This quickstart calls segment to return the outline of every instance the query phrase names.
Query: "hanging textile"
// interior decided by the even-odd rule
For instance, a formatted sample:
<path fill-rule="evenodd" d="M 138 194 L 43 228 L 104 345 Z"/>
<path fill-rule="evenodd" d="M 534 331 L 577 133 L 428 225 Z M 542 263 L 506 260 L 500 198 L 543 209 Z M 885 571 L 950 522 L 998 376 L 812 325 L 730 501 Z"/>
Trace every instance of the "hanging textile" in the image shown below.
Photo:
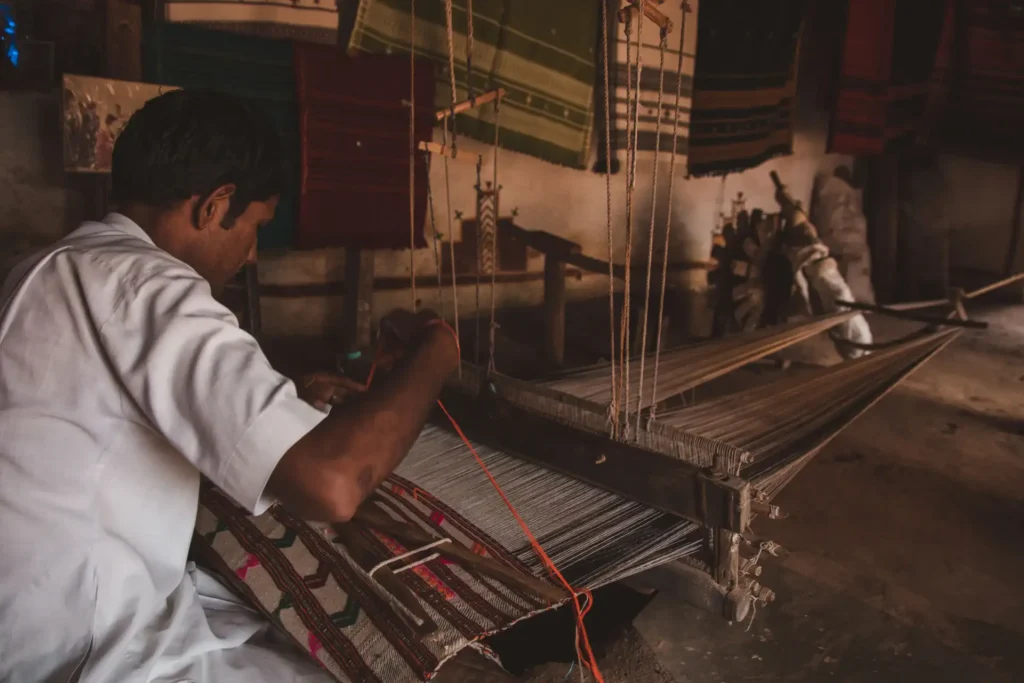
<path fill-rule="evenodd" d="M 1024 127 L 1024 5 L 1004 0 L 953 0 L 954 11 L 949 13 L 936 78 L 948 93 L 948 100 L 940 116 L 941 142 L 960 151 L 1017 164 L 1024 155 L 1024 138 L 1020 135 Z"/>
<path fill-rule="evenodd" d="M 295 62 L 300 129 L 300 175 L 299 215 L 295 246 L 304 249 L 342 246 L 372 249 L 409 249 L 409 111 L 410 65 L 408 57 L 377 55 L 350 57 L 340 47 L 305 43 L 295 43 Z M 417 155 L 415 185 L 416 247 L 426 246 L 422 228 L 426 214 L 427 192 L 427 170 L 424 155 Z M 416 102 L 434 101 L 434 74 L 428 63 L 417 66 Z M 435 120 L 431 107 L 417 107 L 416 139 L 430 139 Z"/>
<path fill-rule="evenodd" d="M 470 84 L 475 94 L 499 87 L 506 91 L 501 108 L 500 147 L 562 165 L 583 169 L 589 154 L 593 121 L 595 66 L 595 43 L 598 33 L 600 6 L 589 0 L 565 0 L 553 3 L 476 0 L 472 3 L 474 32 L 471 76 L 466 62 L 467 22 L 466 3 L 453 3 L 454 54 L 458 99 L 468 99 Z M 349 45 L 350 49 L 370 53 L 407 54 L 411 25 L 408 0 L 361 0 Z M 417 2 L 416 7 L 416 50 L 439 66 L 435 105 L 438 110 L 451 105 L 445 11 L 442 2 Z M 494 144 L 494 108 L 486 105 L 457 116 L 456 134 Z"/>
<path fill-rule="evenodd" d="M 829 138 L 829 151 L 855 155 L 877 155 L 894 145 L 909 141 L 925 128 L 939 44 L 949 5 L 946 0 L 851 0 L 848 5 L 839 80 Z"/>
<path fill-rule="evenodd" d="M 285 3 L 278 0 L 164 0 L 164 17 L 166 21 L 197 24 L 207 27 L 268 37 L 297 39 L 314 42 L 337 43 L 340 4 L 343 7 L 356 0 L 289 0 Z"/>
<path fill-rule="evenodd" d="M 157 22 L 146 26 L 143 54 L 143 75 L 145 81 L 187 88 L 202 88 L 218 90 L 240 97 L 269 117 L 276 126 L 281 137 L 285 185 L 273 220 L 259 232 L 259 248 L 286 248 L 291 246 L 294 238 L 298 188 L 299 148 L 292 44 L 288 42 L 211 30 L 195 26 Z"/>
<path fill-rule="evenodd" d="M 639 51 L 641 62 L 639 90 L 639 111 L 636 117 L 638 124 L 636 151 L 638 160 L 652 160 L 656 137 L 656 130 L 659 114 L 661 118 L 660 152 L 671 152 L 673 143 L 671 131 L 673 123 L 678 116 L 677 162 L 684 169 L 688 143 L 691 102 L 699 17 L 698 0 L 687 0 L 690 10 L 685 19 L 685 40 L 681 29 L 684 25 L 682 3 L 674 2 L 657 6 L 657 10 L 672 20 L 673 28 L 667 38 L 664 75 L 659 75 L 660 45 L 659 27 L 647 19 L 643 21 L 642 40 Z M 627 46 L 625 27 L 611 10 L 610 35 L 615 36 L 615 65 L 612 71 L 614 94 L 614 128 L 613 143 L 617 159 L 621 163 L 625 163 L 628 144 L 627 131 L 629 107 L 627 100 L 627 75 L 632 81 L 632 87 L 636 89 L 636 74 L 638 21 L 635 16 L 631 23 L 631 44 Z M 679 49 L 683 49 L 682 78 L 679 82 Z M 676 84 L 681 85 L 678 111 L 675 105 Z M 659 82 L 663 93 L 660 114 L 658 110 L 658 94 Z M 619 3 L 610 2 L 610 10 Z M 627 50 L 630 65 L 627 73 Z"/>
<path fill-rule="evenodd" d="M 698 51 L 694 77 L 689 143 L 689 173 L 696 176 L 717 175 L 752 168 L 771 158 L 792 153 L 797 67 L 801 30 L 807 6 L 806 0 L 764 0 L 754 3 L 744 0 L 717 0 L 702 4 L 698 26 Z"/>

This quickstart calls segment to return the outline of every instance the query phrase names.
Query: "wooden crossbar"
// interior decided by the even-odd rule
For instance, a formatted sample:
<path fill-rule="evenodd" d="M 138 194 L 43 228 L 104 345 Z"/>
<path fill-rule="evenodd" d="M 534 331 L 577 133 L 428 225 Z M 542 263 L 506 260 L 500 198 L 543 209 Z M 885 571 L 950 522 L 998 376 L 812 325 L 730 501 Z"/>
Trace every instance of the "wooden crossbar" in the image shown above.
<path fill-rule="evenodd" d="M 671 32 L 673 28 L 673 22 L 663 13 L 654 7 L 654 2 L 648 0 L 644 5 L 644 13 L 647 18 L 655 23 L 663 30 L 667 32 Z M 625 24 L 631 12 L 638 12 L 638 5 L 634 2 L 619 10 L 618 15 L 618 20 Z"/>
<path fill-rule="evenodd" d="M 440 110 L 436 114 L 437 121 L 443 121 L 453 113 L 458 114 L 491 102 L 500 97 L 504 97 L 505 91 L 502 87 L 486 92 L 456 104 L 455 106 Z"/>

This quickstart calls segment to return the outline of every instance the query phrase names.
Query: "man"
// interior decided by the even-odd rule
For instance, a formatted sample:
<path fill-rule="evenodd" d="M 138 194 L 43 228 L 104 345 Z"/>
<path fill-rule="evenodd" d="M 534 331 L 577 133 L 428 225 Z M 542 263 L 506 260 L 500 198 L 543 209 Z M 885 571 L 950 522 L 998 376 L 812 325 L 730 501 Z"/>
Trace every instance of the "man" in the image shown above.
<path fill-rule="evenodd" d="M 293 383 L 273 370 L 255 342 L 213 297 L 255 252 L 257 229 L 272 219 L 282 183 L 279 143 L 269 125 L 237 100 L 214 92 L 174 91 L 148 102 L 128 123 L 113 150 L 111 195 L 118 212 L 83 226 L 49 250 L 14 269 L 0 300 L 0 681 L 327 681 L 314 664 L 275 640 L 266 623 L 211 578 L 185 563 L 196 512 L 201 473 L 257 515 L 276 502 L 309 519 L 344 521 L 410 450 L 446 377 L 458 364 L 457 344 L 446 328 L 410 314 L 397 318 L 407 343 L 404 356 L 365 393 L 326 414 L 301 400 Z M 319 381 L 311 402 L 333 401 L 360 387 L 342 381 Z"/>

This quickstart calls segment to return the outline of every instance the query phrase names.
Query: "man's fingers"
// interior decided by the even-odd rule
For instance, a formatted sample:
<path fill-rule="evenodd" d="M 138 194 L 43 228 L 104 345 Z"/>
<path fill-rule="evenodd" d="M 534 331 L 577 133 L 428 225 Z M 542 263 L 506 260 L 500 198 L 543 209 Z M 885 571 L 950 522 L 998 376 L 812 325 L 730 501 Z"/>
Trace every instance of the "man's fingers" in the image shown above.
<path fill-rule="evenodd" d="M 357 393 L 366 391 L 366 385 L 347 376 L 327 374 L 320 379 L 321 383 L 328 387 L 339 391 Z"/>

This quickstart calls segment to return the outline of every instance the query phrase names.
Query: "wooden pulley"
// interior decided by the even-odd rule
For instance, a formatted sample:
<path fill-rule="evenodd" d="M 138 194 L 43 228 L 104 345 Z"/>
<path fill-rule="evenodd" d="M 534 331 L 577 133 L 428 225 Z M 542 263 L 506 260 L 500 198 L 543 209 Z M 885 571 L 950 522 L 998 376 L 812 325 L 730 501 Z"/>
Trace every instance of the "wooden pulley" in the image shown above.
<path fill-rule="evenodd" d="M 740 331 L 748 331 L 784 322 L 793 284 L 791 268 L 781 249 L 782 220 L 779 214 L 764 214 L 759 208 L 749 212 L 744 208 L 738 208 L 726 222 L 721 232 L 714 237 L 712 256 L 718 266 L 708 276 L 716 294 L 715 317 L 715 334 L 721 334 Z M 736 204 L 742 207 L 742 196 Z"/>

